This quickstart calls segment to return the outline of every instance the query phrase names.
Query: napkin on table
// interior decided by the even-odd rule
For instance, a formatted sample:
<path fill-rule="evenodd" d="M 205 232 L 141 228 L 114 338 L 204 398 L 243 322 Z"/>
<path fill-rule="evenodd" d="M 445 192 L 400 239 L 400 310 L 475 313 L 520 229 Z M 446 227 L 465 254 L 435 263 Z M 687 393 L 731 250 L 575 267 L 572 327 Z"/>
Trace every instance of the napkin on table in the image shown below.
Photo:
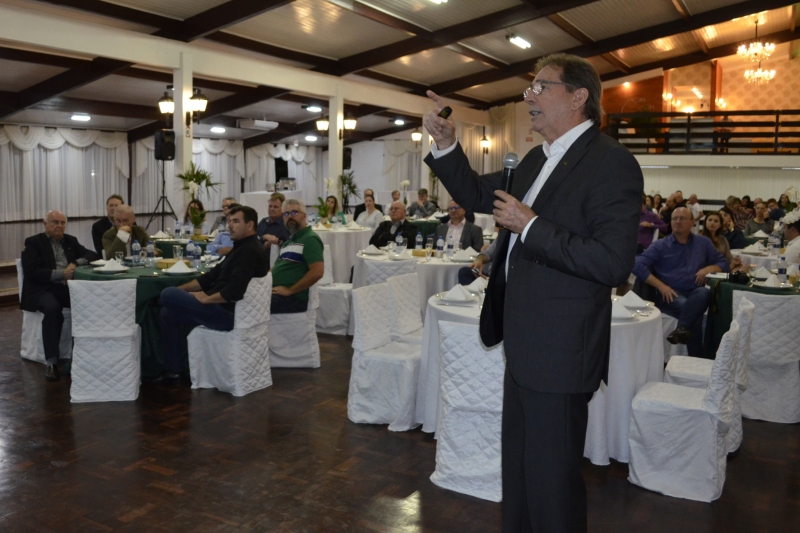
<path fill-rule="evenodd" d="M 762 279 L 767 278 L 772 274 L 767 269 L 762 266 L 755 271 L 754 277 Z"/>
<path fill-rule="evenodd" d="M 353 229 L 361 228 L 361 227 L 355 220 L 351 220 L 347 225 L 348 228 L 355 228 Z"/>
<path fill-rule="evenodd" d="M 771 274 L 763 283 L 763 286 L 770 287 L 780 287 L 781 283 L 780 282 L 775 274 Z"/>
<path fill-rule="evenodd" d="M 477 254 L 477 252 L 475 252 L 471 248 L 467 250 L 461 250 L 455 253 L 452 258 L 458 261 L 464 261 L 469 260 Z M 471 249 L 473 253 L 469 253 Z"/>
<path fill-rule="evenodd" d="M 486 278 L 478 277 L 471 283 L 466 287 L 470 292 L 477 293 L 485 289 L 488 284 Z"/>
<path fill-rule="evenodd" d="M 313 227 L 313 229 L 315 232 L 322 231 L 329 231 L 331 230 L 324 225 L 320 223 L 319 223 Z"/>
<path fill-rule="evenodd" d="M 640 308 L 646 307 L 649 305 L 645 301 L 632 291 L 628 291 L 619 301 L 623 306 L 629 307 Z"/>
<path fill-rule="evenodd" d="M 413 259 L 413 257 L 412 250 L 408 249 L 404 249 L 402 253 L 398 255 L 399 258 L 406 259 Z"/>
<path fill-rule="evenodd" d="M 364 251 L 365 253 L 370 254 L 376 254 L 383 253 L 374 245 L 370 244 Z"/>
<path fill-rule="evenodd" d="M 160 230 L 156 233 L 156 234 L 152 236 L 152 238 L 161 239 L 169 238 L 169 235 L 164 232 Z"/>
<path fill-rule="evenodd" d="M 751 235 L 751 237 L 764 238 L 766 238 L 770 236 L 767 234 L 762 230 L 758 230 L 757 232 Z"/>
<path fill-rule="evenodd" d="M 612 301 L 612 319 L 617 318 L 631 318 L 632 314 L 631 311 L 624 307 L 624 305 L 618 301 Z"/>
<path fill-rule="evenodd" d="M 798 271 L 800 270 L 800 266 L 796 264 L 792 264 L 787 267 L 787 274 L 788 276 L 797 275 Z"/>
<path fill-rule="evenodd" d="M 190 268 L 186 266 L 185 262 L 182 260 L 177 262 L 166 271 L 174 273 L 189 273 L 193 271 Z"/>
<path fill-rule="evenodd" d="M 462 300 L 464 301 L 471 300 L 474 298 L 473 294 L 468 291 L 463 285 L 458 284 L 446 293 L 445 298 L 453 300 Z"/>
<path fill-rule="evenodd" d="M 124 265 L 120 265 L 116 260 L 117 259 L 112 258 L 105 263 L 106 264 L 99 268 L 104 271 L 119 271 L 124 270 Z"/>
<path fill-rule="evenodd" d="M 763 251 L 761 247 L 760 248 L 760 243 L 756 243 L 752 244 L 742 249 L 742 252 L 747 253 L 759 253 Z"/>

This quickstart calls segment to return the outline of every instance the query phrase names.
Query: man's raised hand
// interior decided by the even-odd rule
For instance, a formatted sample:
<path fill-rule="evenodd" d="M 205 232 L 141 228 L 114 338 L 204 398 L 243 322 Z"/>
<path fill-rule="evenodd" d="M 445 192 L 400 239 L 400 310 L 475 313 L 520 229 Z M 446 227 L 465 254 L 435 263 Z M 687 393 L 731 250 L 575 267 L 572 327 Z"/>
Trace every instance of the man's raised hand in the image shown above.
<path fill-rule="evenodd" d="M 427 95 L 435 104 L 436 108 L 428 113 L 424 119 L 424 124 L 427 131 L 433 138 L 439 150 L 443 150 L 453 145 L 456 141 L 456 137 L 455 132 L 456 130 L 454 121 L 449 118 L 443 118 L 437 115 L 445 106 L 441 98 L 432 91 L 428 90 Z"/>

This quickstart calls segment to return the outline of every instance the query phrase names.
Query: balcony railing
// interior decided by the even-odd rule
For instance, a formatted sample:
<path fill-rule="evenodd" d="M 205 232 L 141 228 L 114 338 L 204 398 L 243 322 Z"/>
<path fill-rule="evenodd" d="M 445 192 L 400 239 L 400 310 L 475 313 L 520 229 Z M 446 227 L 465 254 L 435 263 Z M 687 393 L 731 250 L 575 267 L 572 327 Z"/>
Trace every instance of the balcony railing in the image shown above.
<path fill-rule="evenodd" d="M 657 113 L 643 112 L 611 114 L 607 116 L 606 132 L 635 153 L 666 154 L 752 154 L 756 155 L 773 154 L 800 154 L 800 110 L 752 110 L 748 111 L 680 113 L 672 112 Z"/>

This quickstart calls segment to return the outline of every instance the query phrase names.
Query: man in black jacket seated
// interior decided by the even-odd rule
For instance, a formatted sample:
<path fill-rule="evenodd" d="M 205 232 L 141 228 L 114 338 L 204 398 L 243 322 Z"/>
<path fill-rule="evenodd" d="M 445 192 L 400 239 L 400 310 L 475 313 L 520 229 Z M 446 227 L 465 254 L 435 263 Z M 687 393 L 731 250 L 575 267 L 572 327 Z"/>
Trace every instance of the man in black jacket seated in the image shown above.
<path fill-rule="evenodd" d="M 234 245 L 224 260 L 209 272 L 183 285 L 164 289 L 161 294 L 161 310 L 159 319 L 164 349 L 165 379 L 174 382 L 179 380 L 183 371 L 183 358 L 181 325 L 202 326 L 220 331 L 229 331 L 233 330 L 235 303 L 243 298 L 250 280 L 254 277 L 264 277 L 268 271 L 268 260 L 266 252 L 257 237 L 256 228 L 258 217 L 255 210 L 246 206 L 237 206 L 229 209 L 228 226 Z"/>
<path fill-rule="evenodd" d="M 405 219 L 405 207 L 402 202 L 396 201 L 391 204 L 389 208 L 389 215 L 392 220 L 382 222 L 376 229 L 373 235 L 370 239 L 369 243 L 378 247 L 385 246 L 389 241 L 393 241 L 397 238 L 397 233 L 400 232 L 404 238 L 408 239 L 408 243 L 413 243 L 416 237 L 418 230 L 416 226 Z"/>
<path fill-rule="evenodd" d="M 365 203 L 362 203 L 356 206 L 355 207 L 353 215 L 353 220 L 356 220 L 360 214 L 366 210 Z M 372 189 L 364 189 L 364 197 L 368 196 L 372 196 L 374 201 L 375 197 Z M 376 203 L 375 208 L 383 213 L 383 206 Z"/>
<path fill-rule="evenodd" d="M 75 267 L 96 259 L 97 255 L 83 247 L 74 236 L 65 234 L 67 219 L 63 212 L 51 211 L 44 218 L 44 232 L 26 239 L 21 258 L 24 277 L 20 307 L 24 310 L 34 312 L 39 311 L 43 313 L 42 330 L 43 344 L 47 366 L 45 376 L 48 380 L 58 380 L 59 376 L 57 364 L 59 356 L 59 346 L 64 318 L 62 312 L 63 308 L 71 307 L 69 293 L 66 282 L 73 279 Z"/>
<path fill-rule="evenodd" d="M 94 248 L 98 255 L 102 255 L 103 251 L 103 247 L 102 238 L 104 234 L 114 226 L 114 212 L 117 206 L 124 204 L 123 198 L 117 194 L 112 194 L 107 200 L 106 204 L 107 216 L 95 222 L 92 226 L 92 237 Z"/>

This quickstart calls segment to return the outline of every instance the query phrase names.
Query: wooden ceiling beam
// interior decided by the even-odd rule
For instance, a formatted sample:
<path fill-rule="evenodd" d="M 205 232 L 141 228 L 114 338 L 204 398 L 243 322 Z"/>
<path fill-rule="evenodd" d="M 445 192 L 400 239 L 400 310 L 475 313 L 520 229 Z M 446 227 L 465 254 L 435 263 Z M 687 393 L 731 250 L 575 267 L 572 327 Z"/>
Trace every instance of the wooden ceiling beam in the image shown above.
<path fill-rule="evenodd" d="M 458 43 L 453 43 L 455 44 L 448 45 L 447 48 L 466 57 L 476 60 L 487 65 L 488 66 L 496 68 L 502 68 L 508 65 L 507 64 L 494 58 L 472 49 Z"/>
<path fill-rule="evenodd" d="M 703 52 L 707 55 L 710 53 L 709 47 L 703 35 L 702 34 L 701 30 L 695 30 L 691 32 L 692 36 L 695 40 Z"/>
<path fill-rule="evenodd" d="M 616 54 L 609 52 L 610 53 L 605 53 L 600 56 L 605 60 L 616 67 L 616 68 L 625 73 L 629 73 L 631 68 L 628 64 L 621 60 Z"/>
<path fill-rule="evenodd" d="M 59 96 L 37 104 L 31 107 L 31 109 L 71 113 L 80 112 L 92 115 L 129 118 L 156 121 L 165 119 L 156 105 L 149 106 L 74 98 Z"/>
<path fill-rule="evenodd" d="M 167 30 L 177 31 L 180 28 L 182 21 L 159 15 L 145 11 L 127 7 L 114 3 L 98 0 L 37 0 L 45 3 L 52 4 L 84 11 L 125 21 Z"/>
<path fill-rule="evenodd" d="M 262 14 L 276 8 L 289 4 L 295 0 L 231 0 L 225 3 L 211 8 L 188 18 L 183 21 L 178 31 L 162 29 L 154 34 L 157 36 L 189 42 L 206 36 L 243 21 Z"/>
<path fill-rule="evenodd" d="M 426 29 L 404 20 L 374 8 L 357 0 L 353 0 L 353 13 L 354 13 L 384 25 L 398 30 L 407 32 L 413 35 L 431 37 L 432 33 Z"/>
<path fill-rule="evenodd" d="M 684 20 L 690 20 L 691 16 L 690 12 L 684 1 L 685 0 L 672 0 L 672 3 L 676 10 L 679 14 Z"/>
<path fill-rule="evenodd" d="M 0 59 L 51 66 L 70 69 L 82 69 L 91 65 L 91 60 L 73 58 L 51 54 L 17 49 L 0 46 Z"/>

